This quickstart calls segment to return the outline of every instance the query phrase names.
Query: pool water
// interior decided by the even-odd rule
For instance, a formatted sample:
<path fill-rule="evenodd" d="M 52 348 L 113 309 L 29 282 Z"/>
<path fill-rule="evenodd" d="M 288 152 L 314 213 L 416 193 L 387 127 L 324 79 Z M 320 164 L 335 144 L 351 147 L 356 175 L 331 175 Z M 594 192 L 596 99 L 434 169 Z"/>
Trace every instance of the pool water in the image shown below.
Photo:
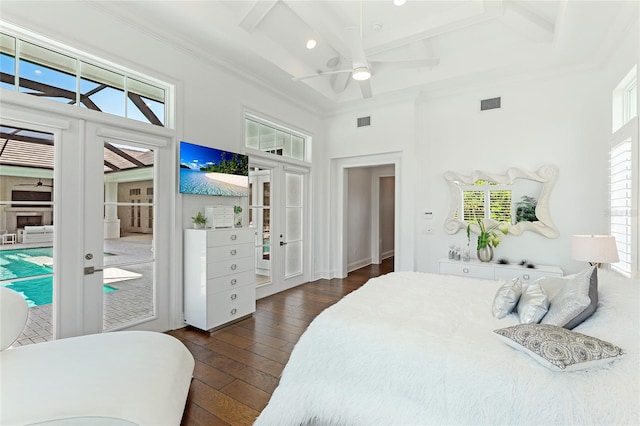
<path fill-rule="evenodd" d="M 0 251 L 0 281 L 36 276 L 52 274 L 53 252 L 53 247 L 47 247 L 43 248 L 35 248 L 11 250 L 4 250 Z M 7 284 L 0 284 L 21 293 L 30 307 L 44 305 L 52 303 L 53 289 L 53 277 L 49 276 L 19 281 L 11 282 Z M 115 287 L 104 285 L 103 288 L 105 293 L 117 290 Z"/>

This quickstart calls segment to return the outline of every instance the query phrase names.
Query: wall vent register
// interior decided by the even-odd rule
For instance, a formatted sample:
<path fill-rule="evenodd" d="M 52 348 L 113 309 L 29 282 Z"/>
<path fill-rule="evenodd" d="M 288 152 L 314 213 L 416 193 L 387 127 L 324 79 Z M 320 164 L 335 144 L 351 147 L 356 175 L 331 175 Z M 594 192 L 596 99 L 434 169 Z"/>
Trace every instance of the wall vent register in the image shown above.
<path fill-rule="evenodd" d="M 500 96 L 495 98 L 481 100 L 481 111 L 482 111 L 501 108 L 501 100 Z"/>
<path fill-rule="evenodd" d="M 371 124 L 371 117 L 369 116 L 365 116 L 367 117 L 363 117 L 357 118 L 357 127 L 361 127 L 370 126 Z"/>

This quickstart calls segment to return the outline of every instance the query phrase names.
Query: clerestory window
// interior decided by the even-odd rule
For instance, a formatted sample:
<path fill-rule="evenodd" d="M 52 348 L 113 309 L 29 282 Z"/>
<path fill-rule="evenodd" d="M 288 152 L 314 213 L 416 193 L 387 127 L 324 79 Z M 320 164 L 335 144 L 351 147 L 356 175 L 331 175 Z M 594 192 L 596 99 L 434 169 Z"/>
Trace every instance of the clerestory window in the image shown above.
<path fill-rule="evenodd" d="M 286 128 L 266 121 L 252 115 L 246 115 L 245 120 L 245 147 L 254 149 L 276 155 L 306 162 L 311 162 L 310 148 L 310 137 Z"/>
<path fill-rule="evenodd" d="M 167 85 L 149 80 L 132 72 L 101 63 L 97 60 L 90 60 L 75 54 L 46 46 L 46 41 L 33 42 L 16 35 L 0 33 L 0 87 L 68 104 L 132 119 L 164 127 L 167 122 L 167 111 L 166 107 L 169 89 Z"/>

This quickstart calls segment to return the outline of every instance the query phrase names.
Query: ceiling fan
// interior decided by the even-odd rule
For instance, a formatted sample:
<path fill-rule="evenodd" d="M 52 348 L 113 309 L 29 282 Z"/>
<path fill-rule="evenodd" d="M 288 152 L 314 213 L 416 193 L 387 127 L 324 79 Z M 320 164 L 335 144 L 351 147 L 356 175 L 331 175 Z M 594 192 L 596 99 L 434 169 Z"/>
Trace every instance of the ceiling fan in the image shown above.
<path fill-rule="evenodd" d="M 343 73 L 351 73 L 354 80 L 358 81 L 364 98 L 368 98 L 372 96 L 370 83 L 369 80 L 372 75 L 372 71 L 378 70 L 383 67 L 403 68 L 414 67 L 432 67 L 438 65 L 440 58 L 405 59 L 407 60 L 368 60 L 365 54 L 362 37 L 363 30 L 362 17 L 362 0 L 360 3 L 360 20 L 359 27 L 348 27 L 344 29 L 347 36 L 348 46 L 350 51 L 352 67 L 344 69 L 326 71 L 322 71 L 312 74 L 295 77 L 291 80 L 296 81 L 328 75 Z"/>
<path fill-rule="evenodd" d="M 47 184 L 43 183 L 41 178 L 38 178 L 38 181 L 34 183 L 28 183 L 18 184 L 14 186 L 23 186 L 42 187 L 48 187 L 53 188 L 53 185 L 51 184 Z"/>

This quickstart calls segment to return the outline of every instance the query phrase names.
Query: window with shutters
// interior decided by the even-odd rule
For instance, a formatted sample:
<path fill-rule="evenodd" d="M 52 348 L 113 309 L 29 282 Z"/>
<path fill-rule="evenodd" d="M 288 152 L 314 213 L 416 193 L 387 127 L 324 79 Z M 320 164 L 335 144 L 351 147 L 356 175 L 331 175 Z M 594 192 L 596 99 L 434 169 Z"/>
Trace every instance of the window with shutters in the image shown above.
<path fill-rule="evenodd" d="M 637 276 L 639 259 L 638 248 L 640 228 L 638 230 L 638 198 L 640 194 L 638 186 L 638 156 L 637 77 L 637 66 L 634 67 L 613 91 L 612 102 L 612 120 L 614 133 L 610 142 L 609 161 L 609 188 L 610 234 L 615 237 L 620 262 L 611 265 L 612 269 L 628 277 Z"/>
<path fill-rule="evenodd" d="M 473 185 L 460 185 L 463 199 L 461 216 L 467 223 L 474 222 L 478 219 L 490 218 L 500 222 L 514 223 L 512 216 L 511 202 L 512 198 L 512 190 L 511 185 L 503 185 L 478 179 Z"/>

